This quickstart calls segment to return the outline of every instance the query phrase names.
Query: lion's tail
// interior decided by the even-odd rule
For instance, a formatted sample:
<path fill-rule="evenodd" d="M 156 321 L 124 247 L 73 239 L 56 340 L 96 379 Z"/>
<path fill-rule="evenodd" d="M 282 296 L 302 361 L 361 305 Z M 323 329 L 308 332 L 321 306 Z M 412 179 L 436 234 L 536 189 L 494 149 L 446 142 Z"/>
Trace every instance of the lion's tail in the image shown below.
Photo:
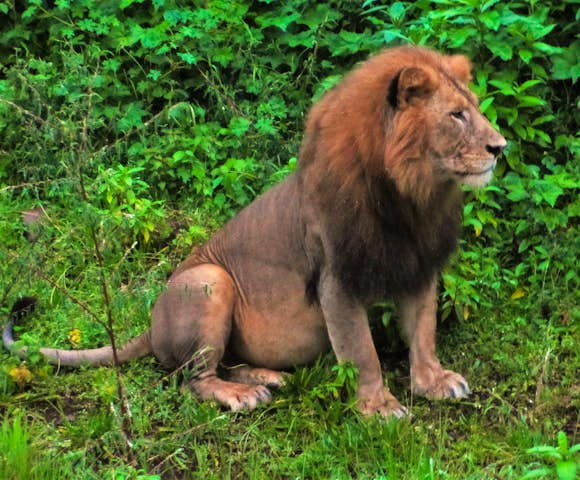
<path fill-rule="evenodd" d="M 97 366 L 109 366 L 115 364 L 112 346 L 106 346 L 101 348 L 78 350 L 71 350 L 48 348 L 40 348 L 39 352 L 51 363 L 65 366 L 78 367 L 82 365 Z M 36 302 L 35 298 L 25 297 L 16 302 L 12 310 L 8 321 L 4 328 L 2 338 L 5 347 L 22 359 L 27 359 L 27 347 L 18 348 L 14 347 L 13 324 L 33 309 Z M 117 358 L 120 363 L 139 358 L 152 353 L 150 338 L 150 330 L 130 340 L 117 350 Z"/>

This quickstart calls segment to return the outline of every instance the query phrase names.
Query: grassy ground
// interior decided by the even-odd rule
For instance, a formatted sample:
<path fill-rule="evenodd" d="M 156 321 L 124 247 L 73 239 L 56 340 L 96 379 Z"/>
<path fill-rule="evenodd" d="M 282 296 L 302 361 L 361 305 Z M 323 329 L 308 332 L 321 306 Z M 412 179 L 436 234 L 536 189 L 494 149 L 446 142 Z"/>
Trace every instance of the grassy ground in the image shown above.
<path fill-rule="evenodd" d="M 378 418 L 359 418 L 353 407 L 353 384 L 348 378 L 348 367 L 337 368 L 330 352 L 315 365 L 293 371 L 287 386 L 275 393 L 273 402 L 250 413 L 224 412 L 210 402 L 200 403 L 181 387 L 183 375 L 161 371 L 152 359 L 136 361 L 121 369 L 131 417 L 123 435 L 115 372 L 108 368 L 68 370 L 47 366 L 34 354 L 26 364 L 4 352 L 0 355 L 0 479 L 65 479 L 317 478 L 428 479 L 516 479 L 541 466 L 553 472 L 540 478 L 557 478 L 555 461 L 525 453 L 532 445 L 556 445 L 558 431 L 565 431 L 570 444 L 577 443 L 580 399 L 578 333 L 574 312 L 578 294 L 560 289 L 557 280 L 547 279 L 543 287 L 522 297 L 473 312 L 467 321 L 450 317 L 441 324 L 438 347 L 443 363 L 467 376 L 474 394 L 466 401 L 433 402 L 410 396 L 406 352 L 392 326 L 374 328 L 390 389 L 413 412 L 410 419 L 386 422 Z M 18 334 L 32 348 L 44 345 L 92 347 L 108 342 L 105 332 L 74 302 L 79 300 L 98 313 L 103 310 L 97 269 L 78 213 L 54 211 L 39 241 L 32 246 L 22 239 L 17 213 L 28 205 L 1 198 L 2 290 L 7 305 L 21 293 L 39 296 L 39 309 L 27 319 Z M 187 251 L 193 233 L 180 232 L 169 244 L 147 249 L 148 254 L 134 249 L 117 258 L 105 259 L 113 296 L 112 306 L 121 340 L 146 329 L 150 308 L 168 272 Z M 198 228 L 195 240 L 208 233 Z"/>

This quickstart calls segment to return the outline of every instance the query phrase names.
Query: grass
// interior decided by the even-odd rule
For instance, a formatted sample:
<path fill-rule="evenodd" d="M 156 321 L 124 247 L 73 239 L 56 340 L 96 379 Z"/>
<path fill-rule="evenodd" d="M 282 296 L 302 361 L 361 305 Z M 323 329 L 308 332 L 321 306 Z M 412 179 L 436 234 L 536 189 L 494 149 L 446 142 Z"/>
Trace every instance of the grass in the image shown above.
<path fill-rule="evenodd" d="M 161 371 L 151 358 L 124 365 L 122 376 L 132 416 L 128 442 L 122 433 L 115 376 L 110 368 L 63 370 L 47 365 L 35 355 L 25 364 L 4 352 L 0 353 L 0 479 L 134 479 L 311 478 L 428 479 L 518 479 L 541 464 L 553 468 L 554 462 L 526 452 L 532 445 L 556 445 L 558 431 L 566 432 L 570 446 L 578 442 L 579 364 L 573 294 L 548 281 L 539 292 L 474 311 L 467 322 L 448 317 L 439 330 L 439 353 L 444 364 L 466 375 L 474 393 L 465 401 L 432 402 L 410 396 L 406 350 L 390 328 L 376 328 L 377 343 L 391 389 L 402 402 L 411 407 L 413 418 L 397 422 L 359 416 L 353 408 L 352 383 L 338 379 L 333 354 L 324 355 L 315 365 L 295 370 L 286 387 L 275 393 L 273 403 L 248 413 L 224 412 L 211 402 L 199 402 L 181 387 L 181 377 Z M 26 205 L 2 200 L 0 225 L 4 243 L 0 268 L 11 300 L 19 294 L 37 294 L 40 307 L 24 324 L 20 335 L 32 348 L 47 344 L 70 348 L 69 330 L 79 329 L 81 347 L 95 346 L 108 340 L 102 327 L 89 318 L 72 299 L 80 300 L 98 312 L 103 311 L 97 272 L 84 242 L 77 213 L 54 212 L 53 221 L 35 246 L 21 240 L 17 213 Z M 146 329 L 150 308 L 166 275 L 187 250 L 186 229 L 169 245 L 128 253 L 125 262 L 109 257 L 108 277 L 114 289 L 113 308 L 121 340 Z M 23 258 L 43 269 L 40 276 L 31 269 L 21 268 Z M 17 377 L 15 369 L 31 374 Z M 51 277 L 58 287 L 45 281 Z"/>

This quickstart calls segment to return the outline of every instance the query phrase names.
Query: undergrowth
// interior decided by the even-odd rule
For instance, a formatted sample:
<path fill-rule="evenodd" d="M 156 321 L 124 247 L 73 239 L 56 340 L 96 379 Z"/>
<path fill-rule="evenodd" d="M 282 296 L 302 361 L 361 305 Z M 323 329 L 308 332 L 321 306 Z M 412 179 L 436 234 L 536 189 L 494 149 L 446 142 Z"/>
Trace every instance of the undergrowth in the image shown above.
<path fill-rule="evenodd" d="M 578 408 L 580 403 L 578 331 L 579 182 L 578 97 L 580 19 L 576 0 L 502 2 L 490 0 L 394 2 L 329 0 L 177 2 L 173 1 L 0 1 L 0 308 L 4 318 L 20 295 L 38 296 L 38 307 L 16 332 L 31 353 L 26 363 L 4 352 L 0 354 L 0 479 L 305 478 L 464 479 L 574 478 L 578 462 Z M 111 369 L 62 370 L 45 364 L 36 352 L 43 345 L 82 349 L 108 343 L 106 311 L 110 311 L 114 336 L 120 343 L 147 328 L 151 307 L 173 267 L 233 214 L 295 167 L 305 112 L 316 99 L 354 65 L 382 47 L 412 43 L 470 56 L 475 67 L 472 88 L 481 100 L 481 109 L 510 142 L 491 186 L 477 192 L 466 191 L 462 248 L 441 276 L 439 352 L 444 363 L 467 375 L 475 393 L 463 402 L 431 402 L 410 396 L 405 346 L 399 340 L 390 304 L 378 304 L 371 313 L 389 387 L 413 411 L 412 419 L 396 422 L 360 418 L 353 409 L 353 374 L 327 354 L 314 365 L 296 370 L 271 404 L 246 415 L 220 411 L 213 403 L 200 403 L 181 387 L 182 375 L 161 371 L 151 358 L 121 368 L 124 400 L 119 400 L 118 380 Z M 42 220 L 27 226 L 20 213 L 33 209 Z M 103 297 L 103 285 L 111 292 L 108 302 Z"/>

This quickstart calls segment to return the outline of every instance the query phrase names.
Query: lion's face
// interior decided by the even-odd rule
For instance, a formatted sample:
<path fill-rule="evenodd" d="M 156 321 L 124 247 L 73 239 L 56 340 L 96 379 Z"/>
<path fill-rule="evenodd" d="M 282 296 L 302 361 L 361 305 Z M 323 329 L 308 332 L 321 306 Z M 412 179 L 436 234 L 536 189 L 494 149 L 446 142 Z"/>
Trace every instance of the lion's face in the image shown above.
<path fill-rule="evenodd" d="M 416 164 L 414 168 L 419 169 L 432 180 L 444 182 L 451 179 L 461 183 L 477 186 L 485 185 L 491 178 L 497 157 L 506 146 L 506 141 L 491 125 L 479 110 L 477 97 L 466 87 L 471 77 L 469 61 L 463 56 L 440 57 L 440 62 L 433 64 L 415 65 L 402 69 L 397 79 L 397 113 L 396 122 L 399 129 L 413 130 L 414 134 L 408 136 L 404 144 L 403 155 L 409 151 L 411 162 Z M 420 159 L 421 166 L 411 159 Z M 404 138 L 400 133 L 395 139 Z M 391 170 L 398 167 L 390 164 Z M 420 180 L 416 178 L 418 185 Z"/>
<path fill-rule="evenodd" d="M 496 158 L 506 146 L 506 141 L 491 125 L 485 117 L 480 113 L 476 96 L 470 92 L 460 83 L 452 79 L 442 78 L 443 83 L 426 103 L 429 107 L 429 122 L 432 128 L 429 134 L 429 150 L 428 155 L 434 163 L 435 174 L 441 178 L 453 178 L 462 183 L 481 187 L 490 181 L 496 162 Z"/>

